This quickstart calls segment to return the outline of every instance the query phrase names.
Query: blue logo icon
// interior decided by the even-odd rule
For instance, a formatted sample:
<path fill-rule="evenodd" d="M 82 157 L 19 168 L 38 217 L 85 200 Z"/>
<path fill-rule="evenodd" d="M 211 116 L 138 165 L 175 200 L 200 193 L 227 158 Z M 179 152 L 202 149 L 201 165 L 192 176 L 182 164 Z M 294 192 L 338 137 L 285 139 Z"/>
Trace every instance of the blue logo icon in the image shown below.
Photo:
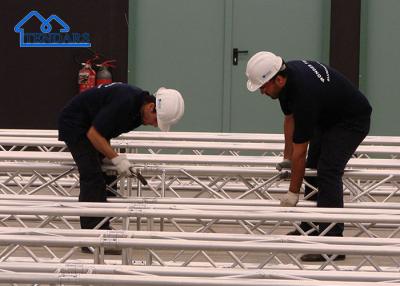
<path fill-rule="evenodd" d="M 46 19 L 37 11 L 31 11 L 21 20 L 17 24 L 14 28 L 15 33 L 19 33 L 20 47 L 91 47 L 90 38 L 89 33 L 69 33 L 70 29 L 69 25 L 56 15 L 52 15 Z M 41 33 L 31 33 L 25 32 L 23 27 L 25 23 L 29 21 L 32 17 L 36 17 L 41 23 L 40 27 Z M 53 21 L 62 27 L 56 32 L 52 32 L 52 27 L 51 23 Z"/>

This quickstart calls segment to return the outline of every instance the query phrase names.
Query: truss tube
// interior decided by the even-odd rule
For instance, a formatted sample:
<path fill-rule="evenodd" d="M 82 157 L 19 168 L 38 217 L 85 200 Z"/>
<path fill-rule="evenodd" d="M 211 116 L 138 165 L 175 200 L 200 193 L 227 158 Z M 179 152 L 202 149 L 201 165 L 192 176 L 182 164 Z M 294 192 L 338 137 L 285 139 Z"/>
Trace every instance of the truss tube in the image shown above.
<path fill-rule="evenodd" d="M 332 271 L 298 270 L 292 269 L 288 270 L 276 269 L 234 269 L 212 268 L 190 267 L 172 267 L 119 265 L 107 264 L 109 265 L 74 263 L 39 263 L 17 262 L 0 262 L 0 269 L 7 271 L 19 272 L 50 273 L 56 271 L 60 273 L 89 274 L 107 274 L 132 275 L 133 272 L 137 275 L 177 276 L 188 277 L 221 277 L 243 275 L 249 278 L 253 278 L 278 279 L 290 275 L 295 277 L 319 280 L 342 281 L 353 281 L 380 282 L 400 279 L 400 274 L 397 272 L 389 272 L 349 271 Z"/>
<path fill-rule="evenodd" d="M 299 253 L 314 253 L 318 254 L 323 253 L 356 255 L 387 256 L 400 256 L 400 247 L 396 244 L 389 244 L 384 246 L 364 245 L 346 245 L 340 244 L 340 240 L 335 244 L 327 244 L 317 243 L 313 244 L 297 242 L 295 243 L 286 243 L 285 241 L 267 242 L 262 242 L 258 241 L 248 242 L 216 241 L 211 242 L 202 240 L 177 240 L 156 239 L 150 238 L 146 239 L 138 238 L 115 238 L 112 240 L 100 238 L 82 237 L 60 237 L 37 235 L 0 235 L 0 245 L 6 246 L 13 243 L 22 246 L 41 246 L 44 244 L 49 247 L 74 247 L 91 246 L 97 248 L 111 247 L 120 248 L 148 249 L 169 250 L 191 250 L 214 251 L 240 251 L 261 253 L 262 252 Z"/>
<path fill-rule="evenodd" d="M 112 208 L 109 206 L 104 208 L 99 206 L 103 205 L 107 206 L 107 203 L 99 203 L 94 207 L 84 207 L 77 203 L 69 205 L 66 203 L 61 205 L 45 206 L 44 205 L 27 207 L 13 206 L 0 206 L 0 214 L 11 215 L 37 215 L 60 216 L 89 216 L 126 217 L 154 218 L 185 219 L 205 219 L 230 220 L 234 221 L 239 220 L 255 220 L 287 222 L 309 221 L 316 222 L 339 222 L 385 224 L 400 224 L 400 212 L 395 210 L 383 210 L 353 209 L 347 208 L 343 209 L 325 208 L 286 208 L 280 207 L 270 208 L 266 210 L 258 210 L 244 211 L 220 210 L 210 209 L 209 210 L 182 206 L 178 208 L 170 209 L 165 205 L 152 207 L 148 205 L 132 205 L 127 208 L 116 207 Z"/>
<path fill-rule="evenodd" d="M 229 199 L 219 200 L 203 198 L 171 198 L 149 197 L 128 197 L 124 198 L 108 198 L 108 203 L 100 207 L 105 207 L 115 204 L 122 207 L 127 207 L 132 204 L 157 205 L 161 205 L 165 204 L 169 205 L 180 205 L 195 206 L 199 205 L 216 206 L 220 207 L 225 206 L 233 207 L 237 206 L 254 207 L 270 207 L 279 205 L 279 201 L 247 199 L 246 200 L 236 199 Z M 0 205 L 18 205 L 25 204 L 29 205 L 36 204 L 46 204 L 53 203 L 57 204 L 62 203 L 74 203 L 78 202 L 78 197 L 58 197 L 50 195 L 37 195 L 33 196 L 27 195 L 0 195 Z M 398 210 L 399 206 L 398 203 L 391 203 L 387 202 L 383 203 L 376 202 L 358 202 L 356 203 L 345 203 L 345 208 L 351 208 L 355 209 L 359 208 L 374 209 L 389 209 Z M 316 206 L 315 202 L 307 201 L 300 201 L 296 208 L 308 207 L 308 208 Z M 90 207 L 85 203 L 80 203 Z"/>
<path fill-rule="evenodd" d="M 211 206 L 200 206 L 194 207 L 182 205 L 178 206 L 139 204 L 133 204 L 126 206 L 118 206 L 118 204 L 102 203 L 64 203 L 60 205 L 55 204 L 45 205 L 41 204 L 34 206 L 21 208 L 20 206 L 0 206 L 0 214 L 13 215 L 38 215 L 61 216 L 95 216 L 126 217 L 171 218 L 209 219 L 246 220 L 294 221 L 339 222 L 370 223 L 396 223 L 400 224 L 400 211 L 392 209 L 356 209 L 346 208 L 342 209 L 330 208 L 302 208 L 276 207 L 265 209 L 261 207 L 258 209 L 253 208 L 251 212 L 241 207 L 235 207 L 239 210 L 231 211 L 235 208 Z"/>
<path fill-rule="evenodd" d="M 4 236 L 8 239 L 12 236 L 30 237 L 28 236 L 47 237 L 58 236 L 63 237 L 68 241 L 69 237 L 84 237 L 88 239 L 97 239 L 102 237 L 115 239 L 124 238 L 142 239 L 143 240 L 150 239 L 163 240 L 167 241 L 171 240 L 194 241 L 227 242 L 266 243 L 289 244 L 296 243 L 321 245 L 322 244 L 328 245 L 355 246 L 374 246 L 379 247 L 392 246 L 396 246 L 400 245 L 400 238 L 379 238 L 357 237 L 342 237 L 310 236 L 299 236 L 295 237 L 280 235 L 268 235 L 268 236 L 252 234 L 237 234 L 233 235 L 228 233 L 204 233 L 170 232 L 144 231 L 125 231 L 87 230 L 74 230 L 45 228 L 20 228 L 6 227 L 0 229 L 0 237 Z"/>
<path fill-rule="evenodd" d="M 234 166 L 227 166 L 209 165 L 199 166 L 189 165 L 194 161 L 200 165 L 199 159 L 188 157 L 183 157 L 187 155 L 169 155 L 171 161 L 180 161 L 185 164 L 184 171 L 192 176 L 230 176 L 242 175 L 240 176 L 268 178 L 280 173 L 273 168 L 266 168 L 268 162 L 249 160 L 242 160 L 233 163 L 247 165 L 246 167 Z M 67 171 L 71 169 L 75 165 L 67 164 L 46 163 L 32 162 L 0 162 L 0 172 L 25 171 L 29 172 L 36 171 L 53 173 Z M 345 169 L 344 178 L 362 179 L 369 180 L 381 180 L 386 179 L 390 174 L 392 181 L 400 181 L 400 160 L 396 160 L 396 163 L 379 164 L 375 167 L 379 169 L 379 166 L 394 167 L 398 165 L 398 169 L 383 170 L 373 169 Z M 166 165 L 145 165 L 137 164 L 133 167 L 140 170 L 143 175 L 161 175 L 164 170 L 169 175 L 182 175 L 182 166 L 176 166 L 172 164 Z M 167 155 L 159 155 L 151 157 L 153 163 L 159 164 L 168 163 L 165 159 Z M 209 160 L 205 159 L 202 163 L 213 164 L 217 161 L 221 164 L 222 156 L 216 156 Z M 316 176 L 316 170 L 306 170 L 306 176 Z M 26 160 L 33 160 L 36 158 L 44 158 L 37 156 L 38 152 L 29 152 L 36 153 L 33 157 L 26 157 Z M 56 161 L 57 158 L 50 157 L 43 159 Z M 115 172 L 115 167 L 110 166 L 106 168 Z M 145 156 L 142 154 L 130 154 L 133 156 Z M 269 162 L 275 164 L 280 159 L 276 160 Z M 146 162 L 146 157 L 142 157 L 142 161 Z M 7 159 L 14 160 L 13 155 Z M 261 168 L 259 164 L 265 165 Z M 61 157 L 68 157 L 67 154 Z M 202 156 L 199 158 L 204 158 L 207 156 Z M 175 157 L 179 159 L 171 159 Z M 228 162 L 222 163 L 229 164 Z"/>
<path fill-rule="evenodd" d="M 194 277 L 178 277 L 130 275 L 79 274 L 49 273 L 38 273 L 21 272 L 17 273 L 0 273 L 0 282 L 13 283 L 45 283 L 59 285 L 112 285 L 163 286 L 244 286 L 242 285 L 251 286 L 320 286 L 322 281 L 302 280 L 256 279 L 234 278 L 203 278 L 199 279 Z M 359 286 L 359 282 L 325 281 L 324 286 Z M 365 286 L 387 286 L 387 283 L 375 282 L 363 282 Z M 396 283 L 391 285 L 400 285 Z"/>

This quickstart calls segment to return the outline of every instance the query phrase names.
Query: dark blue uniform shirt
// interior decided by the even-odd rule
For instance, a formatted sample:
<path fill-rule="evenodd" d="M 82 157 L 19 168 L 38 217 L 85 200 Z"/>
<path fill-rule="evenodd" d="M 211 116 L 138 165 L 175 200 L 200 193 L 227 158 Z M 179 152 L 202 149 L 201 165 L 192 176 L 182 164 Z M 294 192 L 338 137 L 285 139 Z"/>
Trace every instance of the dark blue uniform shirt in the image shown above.
<path fill-rule="evenodd" d="M 312 137 L 314 132 L 317 128 L 321 130 L 326 130 L 336 124 L 340 124 L 345 128 L 359 132 L 368 132 L 370 116 L 372 109 L 366 97 L 347 79 L 337 71 L 320 63 L 313 61 L 302 61 L 290 61 L 286 63 L 288 71 L 287 83 L 279 96 L 280 105 L 282 110 L 285 115 L 293 115 L 295 123 L 295 127 L 293 138 L 293 143 L 303 143 L 309 141 Z"/>
<path fill-rule="evenodd" d="M 75 96 L 62 110 L 58 120 L 59 140 L 71 143 L 76 142 L 86 137 L 87 132 L 92 125 L 99 133 L 108 140 L 116 137 L 123 133 L 130 131 L 138 127 L 142 124 L 140 109 L 143 103 L 143 95 L 149 93 L 136 87 L 120 83 L 115 83 L 90 89 Z"/>

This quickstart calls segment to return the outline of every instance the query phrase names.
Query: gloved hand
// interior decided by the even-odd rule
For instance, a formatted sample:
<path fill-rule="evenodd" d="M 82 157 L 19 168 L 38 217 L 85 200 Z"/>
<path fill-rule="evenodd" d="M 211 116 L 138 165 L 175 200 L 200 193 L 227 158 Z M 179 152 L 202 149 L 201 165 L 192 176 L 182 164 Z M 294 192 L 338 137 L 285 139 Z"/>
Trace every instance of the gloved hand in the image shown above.
<path fill-rule="evenodd" d="M 126 176 L 131 174 L 130 167 L 132 166 L 125 155 L 120 155 L 110 160 L 116 166 L 118 173 L 118 174 Z"/>
<path fill-rule="evenodd" d="M 287 207 L 292 207 L 296 206 L 299 200 L 299 193 L 294 193 L 290 191 L 288 191 L 280 200 L 280 206 Z"/>
<path fill-rule="evenodd" d="M 276 169 L 279 171 L 281 171 L 283 169 L 291 169 L 291 161 L 287 159 L 284 159 L 284 160 L 276 165 Z"/>

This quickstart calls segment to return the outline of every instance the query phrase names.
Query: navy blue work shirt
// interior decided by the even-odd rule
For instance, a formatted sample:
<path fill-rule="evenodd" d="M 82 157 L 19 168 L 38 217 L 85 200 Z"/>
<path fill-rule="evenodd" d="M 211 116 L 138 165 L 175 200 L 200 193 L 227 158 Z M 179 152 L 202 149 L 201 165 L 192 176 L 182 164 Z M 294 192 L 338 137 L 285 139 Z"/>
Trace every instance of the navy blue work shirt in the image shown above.
<path fill-rule="evenodd" d="M 75 96 L 62 110 L 58 120 L 59 140 L 69 143 L 74 143 L 85 138 L 88 130 L 92 126 L 104 137 L 108 140 L 117 137 L 121 134 L 132 130 L 142 125 L 142 118 L 140 113 L 140 109 L 144 101 L 143 98 L 148 92 L 136 87 L 121 83 L 110 84 L 90 89 L 83 92 Z"/>
<path fill-rule="evenodd" d="M 279 96 L 280 105 L 282 110 L 285 115 L 293 115 L 295 123 L 295 127 L 293 137 L 293 142 L 298 144 L 307 142 L 312 138 L 313 134 L 316 129 L 327 130 L 334 125 L 341 124 L 344 128 L 358 132 L 368 133 L 369 129 L 370 117 L 372 109 L 366 97 L 347 79 L 337 71 L 318 62 L 312 61 L 303 61 L 298 60 L 286 62 L 288 74 L 286 84 Z"/>

